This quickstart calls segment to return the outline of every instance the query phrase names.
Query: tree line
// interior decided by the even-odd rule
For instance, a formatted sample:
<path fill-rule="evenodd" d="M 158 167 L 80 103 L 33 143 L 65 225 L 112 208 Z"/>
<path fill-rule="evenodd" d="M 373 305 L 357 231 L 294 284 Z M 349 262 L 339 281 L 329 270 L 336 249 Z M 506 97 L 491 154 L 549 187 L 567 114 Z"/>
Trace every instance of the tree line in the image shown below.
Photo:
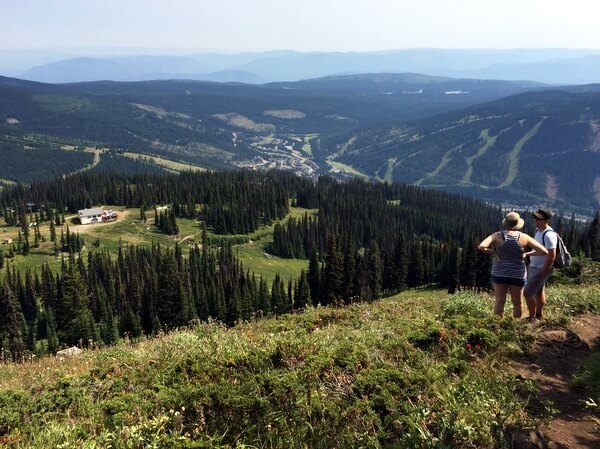
<path fill-rule="evenodd" d="M 489 288 L 490 259 L 475 248 L 482 237 L 499 228 L 502 210 L 469 198 L 398 184 L 379 184 L 357 181 L 342 183 L 328 176 L 312 181 L 283 173 L 228 172 L 224 173 L 185 173 L 181 175 L 137 175 L 79 174 L 60 179 L 7 188 L 0 195 L 0 206 L 7 222 L 21 227 L 19 252 L 31 239 L 28 222 L 49 220 L 57 254 L 62 251 L 65 255 L 57 274 L 46 263 L 39 272 L 19 272 L 12 267 L 0 281 L 0 345 L 5 351 L 4 358 L 17 359 L 28 353 L 54 352 L 63 345 L 111 344 L 125 336 L 136 338 L 187 325 L 190 321 L 216 319 L 230 325 L 257 316 L 285 313 L 312 305 L 336 305 L 375 300 L 384 294 L 434 283 L 453 291 L 460 288 Z M 64 211 L 106 202 L 140 207 L 142 216 L 148 208 L 169 202 L 171 208 L 157 216 L 157 225 L 169 234 L 177 227 L 175 216 L 197 218 L 217 232 L 243 234 L 276 221 L 271 252 L 281 256 L 308 259 L 308 268 L 292 280 L 276 276 L 271 284 L 245 269 L 228 243 L 218 249 L 206 243 L 192 248 L 185 258 L 180 248 L 144 247 L 122 244 L 116 256 L 98 248 L 88 250 L 87 260 L 80 254 L 85 242 L 77 233 L 60 231 L 60 240 L 55 228 L 64 224 Z M 593 221 L 581 227 L 573 218 L 558 217 L 553 223 L 573 254 L 582 254 L 600 261 L 600 218 L 598 212 Z M 290 203 L 319 212 L 281 221 L 289 210 Z"/>

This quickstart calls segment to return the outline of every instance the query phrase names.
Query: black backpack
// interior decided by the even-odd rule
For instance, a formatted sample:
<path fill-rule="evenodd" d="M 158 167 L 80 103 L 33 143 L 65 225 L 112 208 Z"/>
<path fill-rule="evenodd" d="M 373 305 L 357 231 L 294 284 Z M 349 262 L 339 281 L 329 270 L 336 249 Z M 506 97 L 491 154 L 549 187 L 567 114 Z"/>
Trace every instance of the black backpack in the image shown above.
<path fill-rule="evenodd" d="M 550 231 L 554 232 L 557 236 L 557 244 L 555 253 L 556 253 L 555 259 L 552 267 L 559 269 L 570 266 L 572 261 L 572 257 L 562 239 L 560 235 L 554 231 L 549 229 L 543 233 L 542 240 L 543 245 L 545 246 L 545 237 L 546 233 Z"/>

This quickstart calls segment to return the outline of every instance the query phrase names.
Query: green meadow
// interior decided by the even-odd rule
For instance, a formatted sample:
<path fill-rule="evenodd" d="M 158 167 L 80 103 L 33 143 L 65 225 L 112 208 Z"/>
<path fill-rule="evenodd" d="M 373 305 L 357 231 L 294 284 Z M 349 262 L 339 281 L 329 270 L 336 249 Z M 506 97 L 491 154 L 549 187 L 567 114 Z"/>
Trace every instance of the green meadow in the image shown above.
<path fill-rule="evenodd" d="M 86 257 L 87 252 L 105 249 L 116 255 L 120 246 L 127 245 L 143 245 L 160 244 L 161 246 L 174 248 L 176 244 L 180 245 L 185 255 L 192 245 L 202 245 L 202 230 L 201 223 L 192 219 L 176 219 L 180 232 L 175 236 L 168 236 L 161 233 L 154 225 L 154 210 L 146 211 L 146 222 L 141 220 L 140 209 L 106 205 L 104 209 L 115 209 L 119 218 L 114 222 L 84 225 L 77 224 L 76 215 L 65 215 L 65 225 L 56 228 L 58 241 L 62 230 L 66 234 L 67 224 L 71 233 L 79 233 L 85 239 L 85 246 L 82 252 L 82 257 Z M 279 258 L 268 253 L 268 247 L 271 242 L 274 224 L 259 229 L 251 234 L 237 235 L 218 235 L 208 229 L 206 235 L 210 244 L 217 245 L 223 241 L 230 240 L 235 243 L 234 250 L 242 262 L 245 268 L 264 278 L 270 283 L 278 272 L 285 279 L 296 278 L 302 269 L 307 269 L 307 260 Z M 42 238 L 37 248 L 32 248 L 27 256 L 17 254 L 11 258 L 6 257 L 9 252 L 9 245 L 0 246 L 5 256 L 5 267 L 14 267 L 20 270 L 41 270 L 41 266 L 47 262 L 52 269 L 56 270 L 60 268 L 62 257 L 67 254 L 55 253 L 53 244 L 50 240 L 49 224 L 45 223 L 39 227 Z M 0 226 L 0 243 L 6 238 L 12 238 L 15 245 L 17 241 L 19 228 L 8 226 L 4 222 Z M 308 209 L 292 208 L 288 217 L 301 218 L 306 214 L 313 215 L 318 211 Z M 33 229 L 29 239 L 33 243 Z"/>
<path fill-rule="evenodd" d="M 551 288 L 547 320 L 543 325 L 493 316 L 491 296 L 465 292 L 452 296 L 438 290 L 412 290 L 371 303 L 354 304 L 343 308 L 311 307 L 300 313 L 250 321 L 227 328 L 216 322 L 200 323 L 172 333 L 134 342 L 128 340 L 112 347 L 84 351 L 80 357 L 64 360 L 52 356 L 23 364 L 0 364 L 0 446 L 14 448 L 480 448 L 511 448 L 514 432 L 546 423 L 554 411 L 550 403 L 542 414 L 530 415 L 526 404 L 538 393 L 535 380 L 525 379 L 511 368 L 511 362 L 532 350 L 540 329 L 566 329 L 579 314 L 600 310 L 600 289 L 597 285 Z M 589 403 L 598 403 L 599 352 L 579 374 L 579 387 L 589 389 Z"/>

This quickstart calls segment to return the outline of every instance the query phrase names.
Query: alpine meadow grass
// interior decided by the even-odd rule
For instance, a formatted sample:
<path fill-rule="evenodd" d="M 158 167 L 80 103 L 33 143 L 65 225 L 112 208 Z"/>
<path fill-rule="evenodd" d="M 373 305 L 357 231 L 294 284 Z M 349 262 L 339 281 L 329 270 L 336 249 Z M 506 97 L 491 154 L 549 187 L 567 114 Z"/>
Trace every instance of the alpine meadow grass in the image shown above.
<path fill-rule="evenodd" d="M 29 363 L 0 365 L 0 444 L 13 448 L 86 448 L 205 447 L 304 448 L 363 447 L 386 448 L 503 447 L 507 427 L 531 425 L 533 419 L 522 410 L 534 386 L 508 370 L 505 357 L 527 350 L 532 341 L 527 322 L 495 317 L 490 314 L 490 296 L 469 293 L 450 296 L 440 291 L 415 290 L 379 301 L 340 308 L 316 307 L 299 313 L 240 323 L 230 329 L 217 322 L 205 322 L 151 339 L 83 352 L 80 358 L 61 360 L 52 357 Z M 581 301 L 565 290 L 565 301 Z"/>

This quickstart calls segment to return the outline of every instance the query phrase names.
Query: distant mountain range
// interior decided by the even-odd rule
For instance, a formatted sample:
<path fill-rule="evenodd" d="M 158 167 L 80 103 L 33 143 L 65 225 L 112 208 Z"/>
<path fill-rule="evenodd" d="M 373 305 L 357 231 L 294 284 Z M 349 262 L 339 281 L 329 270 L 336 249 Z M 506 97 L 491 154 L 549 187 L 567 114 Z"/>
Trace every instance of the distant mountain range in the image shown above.
<path fill-rule="evenodd" d="M 0 180 L 22 182 L 84 169 L 118 169 L 122 171 L 234 167 L 288 169 L 310 177 L 327 172 L 341 177 L 359 176 L 386 181 L 401 181 L 475 196 L 498 203 L 527 207 L 545 204 L 564 210 L 588 213 L 600 207 L 600 85 L 553 87 L 532 82 L 459 79 L 410 73 L 381 73 L 365 75 L 342 75 L 300 81 L 262 84 L 224 83 L 186 80 L 161 80 L 137 82 L 108 81 L 64 84 L 49 84 L 0 77 Z"/>
<path fill-rule="evenodd" d="M 473 49 L 408 49 L 376 52 L 321 52 L 305 53 L 290 51 L 224 54 L 212 53 L 202 53 L 187 55 L 139 55 L 104 57 L 81 57 L 57 59 L 51 62 L 37 54 L 38 60 L 44 61 L 18 74 L 20 78 L 42 82 L 57 83 L 104 80 L 125 81 L 137 81 L 157 79 L 183 79 L 261 83 L 280 81 L 293 81 L 341 74 L 390 73 L 402 73 L 409 72 L 451 77 L 485 79 L 528 80 L 552 84 L 580 84 L 600 82 L 600 50 L 540 49 L 515 49 L 509 50 Z"/>

